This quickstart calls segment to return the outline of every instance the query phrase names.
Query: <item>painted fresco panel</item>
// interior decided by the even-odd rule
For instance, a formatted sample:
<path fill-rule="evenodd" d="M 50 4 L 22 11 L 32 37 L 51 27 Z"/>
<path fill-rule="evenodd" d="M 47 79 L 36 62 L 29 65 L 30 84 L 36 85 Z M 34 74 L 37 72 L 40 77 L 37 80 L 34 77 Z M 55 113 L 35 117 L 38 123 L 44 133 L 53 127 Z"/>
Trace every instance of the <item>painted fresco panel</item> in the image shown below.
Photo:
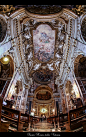
<path fill-rule="evenodd" d="M 34 57 L 43 62 L 45 62 L 49 61 L 49 60 L 54 58 L 54 52 L 55 38 L 55 30 L 52 30 L 50 26 L 46 24 L 42 24 L 40 25 L 35 29 L 37 30 L 33 30 L 33 37 L 34 51 Z"/>

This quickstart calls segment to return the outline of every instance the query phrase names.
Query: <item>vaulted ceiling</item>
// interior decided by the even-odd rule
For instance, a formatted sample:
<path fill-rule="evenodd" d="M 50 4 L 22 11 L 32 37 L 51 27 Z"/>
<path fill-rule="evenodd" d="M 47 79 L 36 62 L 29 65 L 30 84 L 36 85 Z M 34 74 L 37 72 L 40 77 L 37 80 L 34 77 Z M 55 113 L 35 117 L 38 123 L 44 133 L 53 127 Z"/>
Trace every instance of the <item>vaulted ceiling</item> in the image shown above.
<path fill-rule="evenodd" d="M 66 8 L 71 9 L 77 7 L 74 5 L 12 5 L 16 8 L 21 8 L 21 7 L 25 8 L 30 12 L 36 14 L 50 14 L 57 13 L 63 9 L 61 8 Z"/>
<path fill-rule="evenodd" d="M 66 8 L 73 11 L 75 14 L 80 15 L 85 11 L 86 11 L 86 5 L 0 5 L 0 12 L 3 13 L 7 14 L 9 17 L 10 15 L 11 14 L 15 11 L 21 8 L 25 8 L 26 9 L 31 13 L 38 14 L 43 14 L 41 15 L 48 14 L 52 14 L 60 12 L 63 8 Z"/>

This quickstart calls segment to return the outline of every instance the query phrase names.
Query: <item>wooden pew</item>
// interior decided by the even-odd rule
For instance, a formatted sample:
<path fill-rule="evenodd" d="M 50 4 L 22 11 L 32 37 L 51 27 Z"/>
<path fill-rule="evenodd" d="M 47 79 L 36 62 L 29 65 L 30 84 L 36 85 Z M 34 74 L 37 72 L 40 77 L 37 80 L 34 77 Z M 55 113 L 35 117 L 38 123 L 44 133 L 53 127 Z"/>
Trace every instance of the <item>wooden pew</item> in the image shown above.
<path fill-rule="evenodd" d="M 83 130 L 84 126 L 86 123 L 86 118 L 85 120 L 86 115 L 85 110 L 86 110 L 86 106 L 85 106 L 72 110 L 70 110 L 68 114 L 68 121 L 69 122 L 65 123 L 66 128 L 66 132 L 78 132 L 79 130 Z"/>
<path fill-rule="evenodd" d="M 40 120 L 40 118 L 34 116 L 30 116 L 31 126 L 33 128 L 35 124 L 39 122 Z"/>
<path fill-rule="evenodd" d="M 52 125 L 53 121 L 53 116 L 52 118 L 51 116 L 47 118 L 47 122 L 51 123 Z"/>
<path fill-rule="evenodd" d="M 62 128 L 63 128 L 65 124 L 68 120 L 68 113 L 63 113 L 65 114 L 61 113 L 59 115 L 59 119 L 58 117 L 59 121 L 59 127 Z"/>
<path fill-rule="evenodd" d="M 33 117 L 34 123 L 34 124 L 38 123 L 40 120 L 40 118 L 35 116 Z"/>
<path fill-rule="evenodd" d="M 53 124 L 53 125 L 55 128 L 58 127 L 58 116 L 52 116 L 47 118 L 47 122 Z"/>
<path fill-rule="evenodd" d="M 28 114 L 21 113 L 21 121 L 24 122 L 23 128 L 24 126 L 26 130 L 30 129 L 30 125 L 29 127 L 30 121 L 30 115 Z"/>
<path fill-rule="evenodd" d="M 2 106 L 1 118 L 3 118 L 8 121 L 10 121 L 11 124 L 15 124 L 17 128 L 18 129 L 14 131 L 16 132 L 19 131 L 17 132 L 22 132 L 24 122 L 23 122 L 20 120 L 21 112 L 17 110 L 12 109 L 5 106 Z M 16 114 L 17 117 L 15 117 Z M 13 117 L 13 115 L 14 115 L 14 116 Z M 11 129 L 10 128 L 10 130 L 11 130 Z"/>
<path fill-rule="evenodd" d="M 1 113 L 2 107 L 3 99 L 4 98 L 0 97 L 0 132 L 8 132 L 8 130 L 10 123 L 5 121 L 6 122 L 1 122 Z"/>

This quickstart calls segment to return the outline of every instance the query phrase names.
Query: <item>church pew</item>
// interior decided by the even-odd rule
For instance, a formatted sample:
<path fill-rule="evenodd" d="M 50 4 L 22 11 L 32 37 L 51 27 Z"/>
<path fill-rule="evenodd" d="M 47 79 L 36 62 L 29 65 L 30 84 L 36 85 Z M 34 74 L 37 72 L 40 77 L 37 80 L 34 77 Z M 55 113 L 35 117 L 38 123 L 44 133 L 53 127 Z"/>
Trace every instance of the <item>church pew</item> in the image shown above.
<path fill-rule="evenodd" d="M 20 119 L 21 115 L 21 112 L 17 110 L 12 109 L 5 106 L 2 106 L 1 118 L 3 118 L 8 121 L 10 121 L 10 124 L 15 124 L 17 128 L 18 129 L 14 131 L 18 132 L 16 131 L 22 131 L 24 122 L 23 123 Z M 16 114 L 16 118 L 15 116 Z M 14 116 L 13 117 L 13 115 L 14 115 Z M 10 128 L 10 130 L 11 130 L 11 129 Z"/>
<path fill-rule="evenodd" d="M 33 128 L 35 124 L 39 122 L 40 120 L 40 118 L 34 116 L 30 116 L 31 124 L 32 129 Z"/>
<path fill-rule="evenodd" d="M 58 117 L 59 121 L 59 125 L 60 127 L 64 127 L 65 122 L 69 121 L 68 120 L 68 113 L 63 113 L 65 114 L 61 113 L 59 115 L 59 119 Z"/>
<path fill-rule="evenodd" d="M 2 107 L 3 99 L 4 98 L 0 97 L 0 132 L 8 132 L 8 130 L 10 123 L 5 121 L 6 122 L 1 122 L 1 113 Z"/>
<path fill-rule="evenodd" d="M 58 120 L 57 122 L 58 117 L 56 116 L 52 116 L 47 118 L 47 122 L 53 124 L 54 128 L 57 124 L 58 126 Z"/>
<path fill-rule="evenodd" d="M 53 116 L 52 118 L 51 116 L 47 118 L 47 122 L 51 123 L 52 125 L 53 121 Z"/>
<path fill-rule="evenodd" d="M 29 127 L 30 121 L 30 115 L 25 113 L 26 114 L 22 113 L 21 114 L 21 121 L 24 122 L 23 128 L 25 128 L 26 130 L 31 127 Z"/>
<path fill-rule="evenodd" d="M 73 110 L 70 110 L 68 113 L 68 121 L 69 122 L 65 123 L 66 128 L 66 132 L 78 132 L 79 130 L 83 130 L 84 126 L 86 123 L 86 118 L 85 120 L 86 115 L 85 110 L 86 110 L 86 106 L 84 106 Z"/>

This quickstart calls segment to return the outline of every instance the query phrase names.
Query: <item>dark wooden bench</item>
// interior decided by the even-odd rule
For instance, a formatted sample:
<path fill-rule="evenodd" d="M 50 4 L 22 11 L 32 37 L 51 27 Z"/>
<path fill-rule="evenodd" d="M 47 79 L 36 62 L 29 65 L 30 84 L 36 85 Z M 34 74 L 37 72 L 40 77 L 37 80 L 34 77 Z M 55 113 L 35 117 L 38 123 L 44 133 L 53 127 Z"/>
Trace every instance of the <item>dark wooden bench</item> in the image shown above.
<path fill-rule="evenodd" d="M 53 122 L 53 117 L 51 116 L 47 118 L 47 122 L 52 124 Z"/>
<path fill-rule="evenodd" d="M 27 130 L 31 127 L 29 125 L 30 123 L 30 115 L 25 113 L 26 114 L 22 113 L 21 114 L 21 121 L 24 122 L 23 129 L 24 127 L 26 131 Z"/>
<path fill-rule="evenodd" d="M 60 113 L 58 117 L 59 121 L 58 119 L 59 123 L 59 127 L 61 128 L 64 128 L 65 123 L 68 121 L 68 113 L 63 113 L 65 114 L 61 113 Z"/>
<path fill-rule="evenodd" d="M 30 124 L 33 129 L 34 125 L 40 121 L 40 118 L 34 116 L 30 116 Z"/>
<path fill-rule="evenodd" d="M 86 110 L 86 106 L 84 106 L 73 110 L 70 110 L 68 113 L 68 122 L 65 123 L 66 128 L 66 132 L 79 132 L 77 131 L 82 130 L 83 131 L 84 130 L 85 131 L 84 125 L 86 124 L 86 117 L 85 119 L 86 115 L 85 110 Z"/>
<path fill-rule="evenodd" d="M 1 122 L 1 113 L 2 107 L 3 99 L 4 98 L 0 97 L 0 132 L 8 132 L 8 130 L 10 123 L 5 121 L 6 122 Z"/>
<path fill-rule="evenodd" d="M 3 118 L 11 123 L 10 124 L 10 125 L 14 124 L 16 128 L 16 129 L 12 131 L 18 132 L 16 131 L 21 132 L 22 132 L 24 122 L 22 122 L 20 118 L 21 116 L 21 112 L 17 110 L 12 109 L 5 106 L 2 106 L 1 116 L 2 120 Z M 12 130 L 12 128 L 8 129 L 11 130 Z M 2 121 L 3 123 L 3 120 Z"/>
<path fill-rule="evenodd" d="M 35 124 L 39 122 L 40 120 L 40 118 L 34 116 L 33 119 L 33 124 Z"/>
<path fill-rule="evenodd" d="M 58 126 L 58 116 L 52 116 L 47 118 L 47 122 L 52 124 L 53 126 L 57 128 Z"/>

